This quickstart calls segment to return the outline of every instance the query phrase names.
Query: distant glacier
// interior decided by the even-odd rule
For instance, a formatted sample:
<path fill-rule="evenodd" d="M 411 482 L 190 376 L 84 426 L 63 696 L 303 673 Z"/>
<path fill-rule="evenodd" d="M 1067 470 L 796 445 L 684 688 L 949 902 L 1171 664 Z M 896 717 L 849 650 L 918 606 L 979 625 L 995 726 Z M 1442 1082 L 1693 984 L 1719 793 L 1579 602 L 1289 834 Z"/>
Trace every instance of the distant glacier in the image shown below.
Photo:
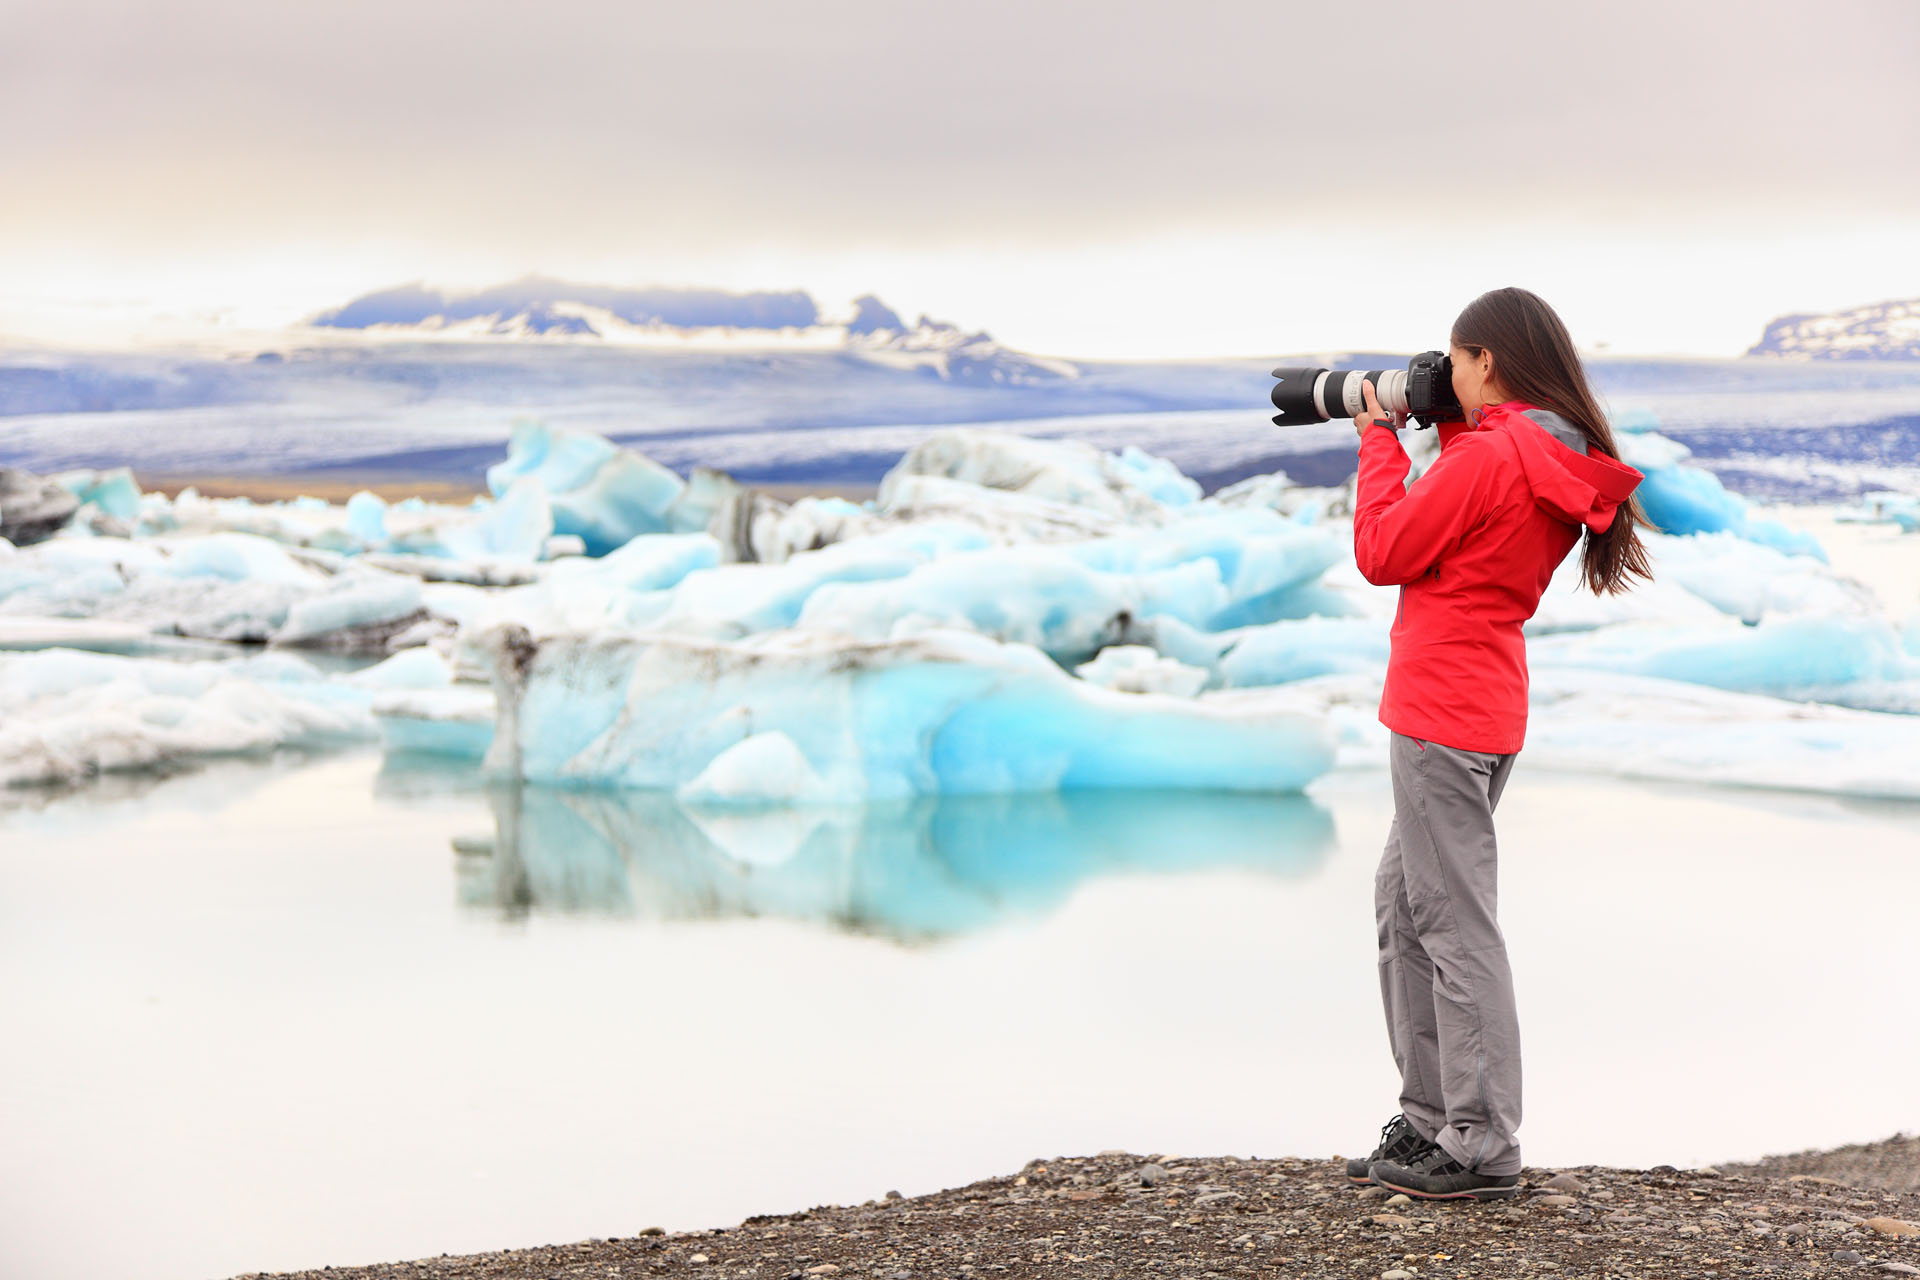
<path fill-rule="evenodd" d="M 1770 322 L 1761 339 L 1746 354 L 1750 356 L 1794 356 L 1819 359 L 1876 360 L 1920 360 L 1920 298 L 1878 303 L 1829 313 L 1788 315 Z"/>
<path fill-rule="evenodd" d="M 534 278 L 462 295 L 411 284 L 353 299 L 254 345 L 223 351 L 78 352 L 29 347 L 0 352 L 0 463 L 38 471 L 130 465 L 149 478 L 290 473 L 474 481 L 522 419 L 598 433 L 684 471 L 708 465 L 755 483 L 870 484 L 933 426 L 993 422 L 1034 437 L 1075 437 L 1114 451 L 1131 444 L 1168 458 L 1208 489 L 1278 469 L 1307 484 L 1336 484 L 1353 469 L 1351 427 L 1338 423 L 1281 430 L 1270 425 L 1268 370 L 1277 362 L 1376 368 L 1403 365 L 1409 353 L 1345 352 L 1202 361 L 1082 362 L 1016 351 L 986 333 L 922 316 L 911 323 L 873 294 L 833 312 L 802 291 L 628 290 Z M 1599 357 L 1588 367 L 1617 419 L 1652 419 L 1736 489 L 1755 497 L 1847 498 L 1878 488 L 1920 488 L 1920 361 L 1771 359 L 1700 360 Z"/>

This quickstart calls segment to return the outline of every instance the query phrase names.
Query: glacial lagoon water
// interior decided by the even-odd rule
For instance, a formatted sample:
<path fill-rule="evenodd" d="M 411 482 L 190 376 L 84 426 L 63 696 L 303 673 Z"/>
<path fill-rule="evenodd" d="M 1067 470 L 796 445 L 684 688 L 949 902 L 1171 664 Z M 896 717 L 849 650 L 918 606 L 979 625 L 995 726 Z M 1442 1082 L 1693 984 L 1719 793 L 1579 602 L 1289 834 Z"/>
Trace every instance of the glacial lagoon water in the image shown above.
<path fill-rule="evenodd" d="M 1396 1105 L 1375 980 L 1371 879 L 1390 810 L 1386 776 L 1375 770 L 1337 771 L 1293 798 L 1129 794 L 929 802 L 868 811 L 703 818 L 659 797 L 486 788 L 471 774 L 356 754 L 217 765 L 168 779 L 114 780 L 0 816 L 0 1274 L 187 1277 L 401 1258 L 736 1222 L 746 1215 L 929 1190 L 1016 1168 L 1031 1157 L 1100 1151 L 1327 1155 L 1361 1150 Z M 1920 806 L 1609 782 L 1529 771 L 1524 755 L 1501 809 L 1503 917 L 1515 961 L 1527 1056 L 1526 1155 L 1531 1164 L 1696 1164 L 1920 1129 L 1911 977 L 1920 890 Z"/>

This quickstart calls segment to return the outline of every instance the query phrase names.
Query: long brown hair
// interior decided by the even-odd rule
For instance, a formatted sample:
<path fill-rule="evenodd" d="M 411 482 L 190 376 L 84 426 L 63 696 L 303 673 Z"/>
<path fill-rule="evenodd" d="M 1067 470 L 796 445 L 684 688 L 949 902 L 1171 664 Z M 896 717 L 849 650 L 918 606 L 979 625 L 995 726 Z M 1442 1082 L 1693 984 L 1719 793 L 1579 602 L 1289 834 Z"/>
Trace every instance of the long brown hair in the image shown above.
<path fill-rule="evenodd" d="M 1483 294 L 1464 309 L 1452 326 L 1451 343 L 1477 358 L 1481 351 L 1492 352 L 1492 378 L 1514 398 L 1553 412 L 1582 430 L 1590 446 L 1618 461 L 1620 455 L 1610 425 L 1593 392 L 1565 325 L 1547 302 L 1526 289 L 1501 288 Z M 1586 583 L 1595 594 L 1625 592 L 1634 577 L 1652 580 L 1651 565 L 1637 528 L 1652 527 L 1636 497 L 1629 497 L 1603 534 L 1587 529 L 1582 563 Z"/>

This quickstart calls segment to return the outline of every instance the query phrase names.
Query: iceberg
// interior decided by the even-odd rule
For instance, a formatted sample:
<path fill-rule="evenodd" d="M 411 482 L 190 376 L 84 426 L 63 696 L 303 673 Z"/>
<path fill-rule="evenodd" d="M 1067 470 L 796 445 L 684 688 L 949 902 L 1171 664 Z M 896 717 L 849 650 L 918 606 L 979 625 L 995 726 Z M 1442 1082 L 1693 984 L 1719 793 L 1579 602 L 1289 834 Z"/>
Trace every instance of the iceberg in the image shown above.
<path fill-rule="evenodd" d="M 1168 507 L 1184 506 L 1201 498 L 1201 487 L 1168 462 L 1128 445 L 1118 456 L 1081 441 L 1038 439 L 995 430 L 975 428 L 956 428 L 934 433 L 914 445 L 882 479 L 877 500 L 883 509 L 891 505 L 900 484 L 909 476 L 945 477 L 989 489 L 1007 491 L 1065 506 L 1080 507 L 1121 521 L 1154 520 Z"/>
<path fill-rule="evenodd" d="M 1858 506 L 1838 512 L 1834 518 L 1842 523 L 1893 524 L 1906 534 L 1920 531 L 1920 496 L 1894 491 L 1879 490 L 1862 494 Z"/>
<path fill-rule="evenodd" d="M 1910 700 L 1920 710 L 1920 683 L 1920 664 L 1903 650 L 1899 631 L 1883 617 L 1864 615 L 1772 617 L 1750 626 L 1725 618 L 1720 625 L 1680 624 L 1623 625 L 1593 632 L 1536 638 L 1527 645 L 1530 667 L 1569 667 L 1655 677 L 1730 690 L 1842 703 L 1870 703 L 1905 709 Z"/>
<path fill-rule="evenodd" d="M 632 594 L 623 607 L 625 624 L 631 627 L 696 636 L 729 638 L 794 627 L 810 597 L 830 584 L 872 582 L 904 577 L 921 566 L 986 546 L 986 538 L 971 528 L 941 523 L 905 525 L 794 556 L 780 564 L 736 563 L 694 569 L 670 587 Z"/>
<path fill-rule="evenodd" d="M 152 769 L 198 758 L 267 753 L 286 747 L 323 747 L 370 739 L 375 732 L 367 693 L 327 678 L 293 655 L 273 654 L 223 661 L 182 661 L 49 649 L 31 653 L 0 654 L 0 786 L 71 782 L 101 773 Z"/>
<path fill-rule="evenodd" d="M 1033 645 L 1067 664 L 1087 662 L 1108 645 L 1129 642 L 1139 621 L 1164 616 L 1203 630 L 1217 630 L 1284 616 L 1303 607 L 1295 595 L 1341 556 L 1331 534 L 1261 511 L 1177 521 L 1148 535 L 1136 531 L 1070 543 L 991 547 L 944 555 L 893 578 L 825 585 L 809 595 L 797 621 L 802 629 L 843 634 L 873 641 L 928 628 L 965 627 L 995 639 Z"/>
<path fill-rule="evenodd" d="M 1920 715 L 1887 713 L 1735 692 L 1659 678 L 1547 666 L 1532 673 L 1527 741 L 1517 767 L 1594 776 L 1729 787 L 1812 792 L 1875 799 L 1920 800 L 1920 774 L 1908 766 L 1920 751 Z M 1376 719 L 1383 670 L 1323 677 L 1268 688 L 1227 691 L 1207 696 L 1243 711 L 1284 710 L 1321 718 L 1339 735 L 1339 767 L 1385 768 L 1389 735 Z"/>
<path fill-rule="evenodd" d="M 1920 775 L 1910 765 L 1920 751 L 1920 716 L 1859 710 L 1727 692 L 1696 685 L 1588 671 L 1549 669 L 1537 674 L 1532 693 L 1534 716 L 1524 760 L 1555 771 L 1609 775 L 1625 778 L 1907 800 L 1920 799 Z"/>
<path fill-rule="evenodd" d="M 1683 444 L 1648 430 L 1623 432 L 1616 437 L 1623 460 L 1642 471 L 1645 477 L 1635 493 L 1650 521 L 1664 533 L 1682 535 L 1725 531 L 1790 554 L 1809 556 L 1824 561 L 1828 558 L 1816 539 L 1775 522 L 1751 516 L 1746 500 L 1728 491 L 1711 471 L 1683 465 L 1692 452 Z"/>
<path fill-rule="evenodd" d="M 139 518 L 142 506 L 142 495 L 130 468 L 122 467 L 104 471 L 84 470 L 60 473 L 52 479 L 70 492 L 82 507 L 91 506 L 105 515 L 117 520 L 131 523 Z"/>
<path fill-rule="evenodd" d="M 298 560 L 281 544 L 248 534 L 224 533 L 201 536 L 144 539 L 60 538 L 30 547 L 0 561 L 0 616 L 79 619 L 134 625 L 155 634 L 232 642 L 301 644 L 350 651 L 383 651 L 391 638 L 423 617 L 419 583 L 346 561 L 336 574 Z"/>
<path fill-rule="evenodd" d="M 351 496 L 346 505 L 346 532 L 352 539 L 368 548 L 379 548 L 387 545 L 390 536 L 386 528 L 387 503 L 376 494 L 363 490 Z"/>
<path fill-rule="evenodd" d="M 1389 655 L 1389 629 L 1384 622 L 1368 619 L 1340 618 L 1312 618 L 1277 622 L 1232 633 L 1233 642 L 1216 663 L 1221 685 L 1238 688 L 1280 684 L 1332 674 L 1370 671 L 1384 665 Z"/>
<path fill-rule="evenodd" d="M 1125 520 L 1101 511 L 1022 493 L 988 489 L 972 483 L 936 476 L 910 474 L 895 478 L 877 501 L 880 512 L 898 523 L 958 523 L 974 526 L 996 545 L 1068 541 L 1110 535 L 1125 529 Z"/>
<path fill-rule="evenodd" d="M 451 683 L 441 688 L 389 688 L 373 692 L 369 708 L 389 756 L 416 755 L 475 762 L 483 761 L 493 741 L 496 704 L 492 690 L 484 686 Z"/>
<path fill-rule="evenodd" d="M 738 803 L 754 794 L 793 798 L 797 788 L 811 802 L 854 803 L 876 798 L 1091 788 L 1147 788 L 1270 792 L 1296 791 L 1331 765 L 1333 747 L 1319 720 L 1286 712 L 1240 714 L 1199 699 L 1112 692 L 1073 678 L 1037 650 L 964 633 L 930 631 L 906 640 L 851 645 L 842 637 L 788 631 L 726 643 L 662 635 L 533 637 L 511 626 L 488 633 L 499 710 L 487 773 L 525 781 L 675 790 L 700 778 L 721 755 L 756 735 L 779 733 L 795 747 L 813 776 L 799 774 L 793 754 L 771 739 L 731 759 L 694 791 Z"/>
<path fill-rule="evenodd" d="M 534 480 L 546 495 L 552 514 L 552 533 L 581 537 L 588 555 L 601 556 L 642 534 L 705 529 L 704 517 L 686 526 L 676 525 L 673 509 L 688 487 L 676 473 L 633 451 L 622 449 L 600 436 L 581 431 L 557 430 L 538 423 L 521 423 L 512 430 L 508 459 L 489 468 L 486 477 L 491 493 L 503 497 L 528 480 Z"/>
<path fill-rule="evenodd" d="M 598 560 L 574 558 L 553 563 L 533 582 L 498 591 L 428 588 L 423 597 L 429 608 L 476 634 L 495 624 L 518 623 L 537 634 L 627 627 L 635 613 L 661 609 L 671 590 L 695 572 L 718 567 L 722 549 L 714 538 L 701 533 L 640 535 Z"/>
<path fill-rule="evenodd" d="M 553 508 L 541 483 L 534 477 L 521 477 L 490 507 L 469 519 L 438 529 L 430 550 L 458 559 L 481 561 L 499 559 L 531 561 L 540 559 L 548 540 L 556 531 Z"/>
<path fill-rule="evenodd" d="M 1723 613 L 1753 624 L 1773 615 L 1798 613 L 1852 614 L 1877 612 L 1881 606 L 1870 589 L 1835 572 L 1824 559 L 1795 554 L 1724 531 L 1684 537 L 1648 535 L 1646 539 L 1657 582 L 1674 582 Z M 1642 589 L 1637 583 L 1629 597 Z"/>
<path fill-rule="evenodd" d="M 1095 685 L 1123 692 L 1167 694 L 1190 698 L 1200 693 L 1208 684 L 1211 672 L 1162 656 L 1150 647 L 1142 645 L 1115 645 L 1102 650 L 1094 660 L 1075 668 L 1075 675 Z"/>

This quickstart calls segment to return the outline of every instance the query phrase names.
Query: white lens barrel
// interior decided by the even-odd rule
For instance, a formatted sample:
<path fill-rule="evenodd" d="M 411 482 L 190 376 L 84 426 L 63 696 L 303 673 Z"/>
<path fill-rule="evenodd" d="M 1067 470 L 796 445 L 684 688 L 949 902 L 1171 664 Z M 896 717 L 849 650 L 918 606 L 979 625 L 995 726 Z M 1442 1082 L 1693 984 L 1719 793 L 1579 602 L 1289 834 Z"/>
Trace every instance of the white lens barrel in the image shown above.
<path fill-rule="evenodd" d="M 1380 409 L 1388 414 L 1405 412 L 1408 404 L 1406 390 L 1407 370 L 1368 371 L 1364 372 L 1335 370 L 1321 373 L 1316 380 L 1313 392 L 1314 404 L 1326 418 L 1355 417 L 1365 412 L 1364 383 L 1373 380 Z"/>

